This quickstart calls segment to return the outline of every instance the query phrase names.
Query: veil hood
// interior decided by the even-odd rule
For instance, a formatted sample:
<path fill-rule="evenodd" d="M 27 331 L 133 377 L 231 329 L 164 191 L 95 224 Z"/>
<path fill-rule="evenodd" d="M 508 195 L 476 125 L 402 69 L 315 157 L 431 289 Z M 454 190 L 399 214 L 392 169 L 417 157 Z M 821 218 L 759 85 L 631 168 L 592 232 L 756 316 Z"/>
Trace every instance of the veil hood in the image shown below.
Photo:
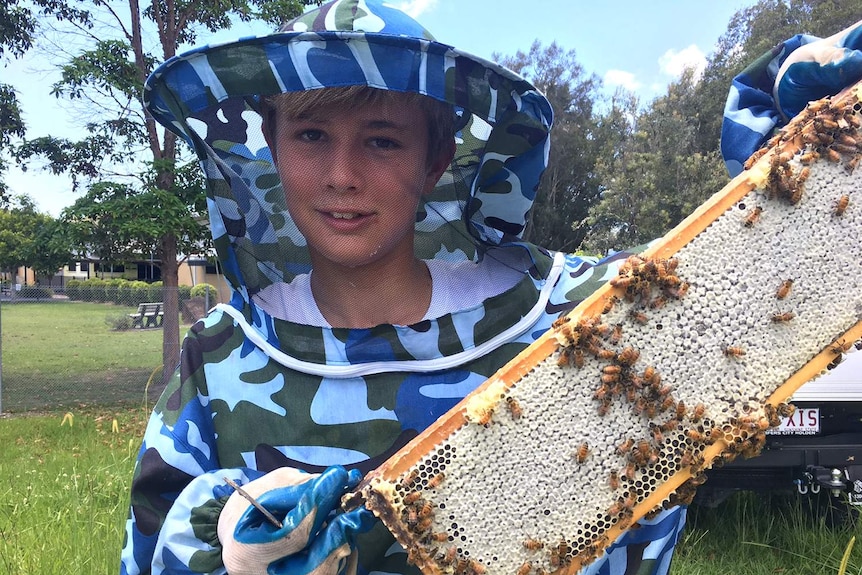
<path fill-rule="evenodd" d="M 528 251 L 531 268 L 526 270 L 537 279 L 546 272 L 551 258 L 521 238 L 542 172 L 547 164 L 552 110 L 546 98 L 529 82 L 505 68 L 436 41 L 418 22 L 380 0 L 335 0 L 286 23 L 274 34 L 194 49 L 163 63 L 145 82 L 144 105 L 157 121 L 184 138 L 195 149 L 207 179 L 210 226 L 225 276 L 237 296 L 247 302 L 257 292 L 274 282 L 287 282 L 311 269 L 305 241 L 288 214 L 280 181 L 261 130 L 261 118 L 257 111 L 261 97 L 287 92 L 355 85 L 424 95 L 451 104 L 457 116 L 456 152 L 452 163 L 420 208 L 416 221 L 416 251 L 418 258 L 479 261 L 490 248 L 521 247 Z"/>

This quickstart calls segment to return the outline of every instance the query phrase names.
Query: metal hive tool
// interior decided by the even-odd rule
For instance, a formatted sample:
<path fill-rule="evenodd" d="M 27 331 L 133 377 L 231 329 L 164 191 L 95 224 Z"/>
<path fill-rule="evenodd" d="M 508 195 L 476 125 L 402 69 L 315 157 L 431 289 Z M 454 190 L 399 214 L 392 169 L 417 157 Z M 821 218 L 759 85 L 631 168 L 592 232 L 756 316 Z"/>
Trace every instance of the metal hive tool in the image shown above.
<path fill-rule="evenodd" d="M 792 409 L 785 403 L 797 388 L 820 373 L 862 336 L 862 170 L 854 170 L 862 154 L 859 85 L 830 100 L 813 102 L 746 165 L 747 169 L 645 253 L 622 264 L 619 274 L 386 463 L 369 475 L 344 505 L 365 504 L 379 516 L 425 573 L 529 575 L 556 572 L 574 573 L 594 558 L 634 521 L 662 507 L 690 500 L 706 468 L 740 455 L 756 455 L 764 442 L 764 432 Z"/>

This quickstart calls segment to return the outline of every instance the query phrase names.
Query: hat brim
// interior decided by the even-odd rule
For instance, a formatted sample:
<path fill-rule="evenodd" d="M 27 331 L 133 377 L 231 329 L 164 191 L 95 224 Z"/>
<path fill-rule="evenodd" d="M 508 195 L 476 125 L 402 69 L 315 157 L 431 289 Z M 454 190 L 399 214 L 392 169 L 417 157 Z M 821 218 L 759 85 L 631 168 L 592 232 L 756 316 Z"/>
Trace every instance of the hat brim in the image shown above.
<path fill-rule="evenodd" d="M 328 32 L 286 32 L 257 37 L 247 37 L 234 42 L 201 47 L 170 59 L 157 68 L 145 82 L 144 105 L 155 119 L 173 131 L 187 137 L 184 125 L 187 118 L 231 98 L 255 99 L 280 93 L 339 86 L 362 85 L 388 90 L 419 93 L 459 107 L 493 124 L 505 110 L 521 109 L 521 100 L 527 93 L 539 93 L 530 83 L 504 67 L 435 41 L 393 35 L 361 32 L 332 31 Z M 548 106 L 540 115 L 551 114 Z"/>

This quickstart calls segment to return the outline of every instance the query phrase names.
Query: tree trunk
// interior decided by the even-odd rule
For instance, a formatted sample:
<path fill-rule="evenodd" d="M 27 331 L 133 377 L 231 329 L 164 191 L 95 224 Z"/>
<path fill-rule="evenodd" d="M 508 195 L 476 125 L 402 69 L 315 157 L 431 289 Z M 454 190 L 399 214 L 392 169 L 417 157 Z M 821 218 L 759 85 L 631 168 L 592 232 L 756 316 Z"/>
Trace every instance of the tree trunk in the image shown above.
<path fill-rule="evenodd" d="M 175 235 L 169 234 L 162 237 L 161 244 L 161 264 L 163 288 L 163 308 L 164 312 L 163 323 L 163 356 L 162 389 L 166 385 L 179 363 L 180 354 L 179 335 L 178 269 L 177 248 L 177 241 Z"/>

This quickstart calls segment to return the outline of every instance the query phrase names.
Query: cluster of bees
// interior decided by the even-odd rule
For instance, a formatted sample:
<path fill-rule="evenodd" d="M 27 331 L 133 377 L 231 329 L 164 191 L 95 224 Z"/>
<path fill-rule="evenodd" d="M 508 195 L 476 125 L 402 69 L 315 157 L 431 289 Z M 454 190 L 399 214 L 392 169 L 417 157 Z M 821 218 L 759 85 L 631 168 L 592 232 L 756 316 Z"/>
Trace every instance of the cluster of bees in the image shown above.
<path fill-rule="evenodd" d="M 787 125 L 762 148 L 750 157 L 744 165 L 745 170 L 749 169 L 773 147 L 792 142 L 794 147 L 801 150 L 798 154 L 789 150 L 774 153 L 770 161 L 766 185 L 767 197 L 783 199 L 794 206 L 801 200 L 804 190 L 804 185 L 810 174 L 809 165 L 821 158 L 834 163 L 844 162 L 845 169 L 851 174 L 862 158 L 862 141 L 856 140 L 856 133 L 862 122 L 853 107 L 833 107 L 829 98 L 809 103 L 803 112 Z M 833 213 L 837 216 L 843 215 L 850 202 L 849 194 L 843 194 L 836 201 Z M 756 206 L 749 213 L 744 222 L 745 226 L 750 227 L 758 221 L 763 210 L 762 206 Z M 800 168 L 795 170 L 790 163 L 796 157 Z"/>
<path fill-rule="evenodd" d="M 400 481 L 400 486 L 406 494 L 402 496 L 402 506 L 401 514 L 402 522 L 420 545 L 411 545 L 408 549 L 408 559 L 411 563 L 420 565 L 427 559 L 421 555 L 426 552 L 428 557 L 440 565 L 451 568 L 453 575 L 484 575 L 486 568 L 481 562 L 461 556 L 455 544 L 447 544 L 451 541 L 450 533 L 443 531 L 433 532 L 434 505 L 422 496 L 423 490 L 414 490 L 419 479 L 419 471 L 414 469 Z M 441 472 L 427 479 L 424 489 L 433 490 L 440 486 L 445 479 L 445 474 Z M 428 548 L 429 551 L 420 551 Z"/>

